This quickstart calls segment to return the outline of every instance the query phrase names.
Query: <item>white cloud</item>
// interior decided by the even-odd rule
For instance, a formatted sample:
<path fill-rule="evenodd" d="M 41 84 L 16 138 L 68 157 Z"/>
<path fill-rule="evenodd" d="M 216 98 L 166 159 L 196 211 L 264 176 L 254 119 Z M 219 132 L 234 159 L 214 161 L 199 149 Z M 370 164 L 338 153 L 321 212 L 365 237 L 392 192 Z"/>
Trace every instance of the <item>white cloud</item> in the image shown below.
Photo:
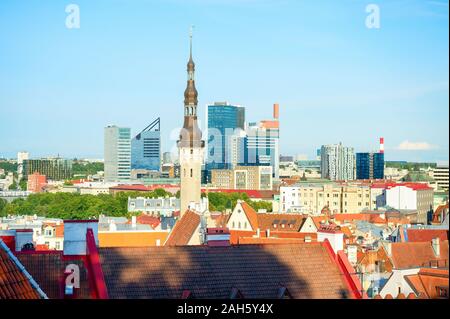
<path fill-rule="evenodd" d="M 396 147 L 397 150 L 408 151 L 418 151 L 431 150 L 439 148 L 437 145 L 434 145 L 427 142 L 411 142 L 407 140 L 406 140 L 402 142 Z"/>

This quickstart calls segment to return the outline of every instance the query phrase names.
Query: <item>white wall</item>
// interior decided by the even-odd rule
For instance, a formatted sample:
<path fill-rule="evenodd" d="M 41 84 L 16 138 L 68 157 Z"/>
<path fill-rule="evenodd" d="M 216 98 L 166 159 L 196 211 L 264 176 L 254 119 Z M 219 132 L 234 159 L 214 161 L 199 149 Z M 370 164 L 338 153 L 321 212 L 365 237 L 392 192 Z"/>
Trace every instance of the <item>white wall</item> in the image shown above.
<path fill-rule="evenodd" d="M 238 202 L 231 215 L 228 221 L 227 226 L 230 230 L 246 230 L 251 231 L 253 230 L 249 221 L 240 203 Z"/>
<path fill-rule="evenodd" d="M 315 233 L 317 232 L 317 228 L 312 218 L 311 217 L 307 217 L 307 218 L 299 231 L 301 233 Z"/>
<path fill-rule="evenodd" d="M 283 213 L 290 211 L 290 209 L 294 207 L 299 208 L 300 206 L 300 202 L 298 194 L 299 187 L 280 187 L 280 212 Z"/>
<path fill-rule="evenodd" d="M 405 279 L 404 276 L 417 274 L 421 268 L 415 268 L 413 269 L 394 269 L 391 276 L 383 287 L 380 292 L 381 297 L 385 298 L 386 294 L 391 294 L 393 298 L 397 297 L 400 289 L 401 294 L 402 293 L 407 297 L 409 293 L 414 292 Z"/>
<path fill-rule="evenodd" d="M 341 250 L 343 250 L 343 235 L 345 235 L 341 232 L 337 232 L 335 233 L 318 231 L 317 234 L 317 238 L 318 242 L 323 242 L 326 238 L 329 241 L 335 253 L 336 253 Z"/>
<path fill-rule="evenodd" d="M 396 186 L 385 191 L 386 197 L 386 205 L 396 209 L 417 209 L 417 191 L 405 186 Z"/>

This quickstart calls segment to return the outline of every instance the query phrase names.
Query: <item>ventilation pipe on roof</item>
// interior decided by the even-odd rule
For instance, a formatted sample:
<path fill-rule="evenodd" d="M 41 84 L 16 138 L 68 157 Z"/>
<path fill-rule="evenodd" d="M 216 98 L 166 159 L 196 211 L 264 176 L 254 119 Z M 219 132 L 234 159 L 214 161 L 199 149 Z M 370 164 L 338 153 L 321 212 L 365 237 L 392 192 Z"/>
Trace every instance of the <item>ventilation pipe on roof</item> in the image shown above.
<path fill-rule="evenodd" d="M 259 238 L 260 238 L 260 228 L 257 228 L 256 233 L 256 237 Z"/>
<path fill-rule="evenodd" d="M 266 237 L 269 238 L 270 236 L 270 229 L 267 229 L 266 232 Z"/>
<path fill-rule="evenodd" d="M 434 253 L 436 257 L 440 257 L 440 240 L 437 236 L 437 238 L 433 238 L 432 241 L 432 246 Z"/>
<path fill-rule="evenodd" d="M 136 216 L 132 216 L 131 221 L 133 229 L 134 228 L 136 228 L 137 220 Z"/>

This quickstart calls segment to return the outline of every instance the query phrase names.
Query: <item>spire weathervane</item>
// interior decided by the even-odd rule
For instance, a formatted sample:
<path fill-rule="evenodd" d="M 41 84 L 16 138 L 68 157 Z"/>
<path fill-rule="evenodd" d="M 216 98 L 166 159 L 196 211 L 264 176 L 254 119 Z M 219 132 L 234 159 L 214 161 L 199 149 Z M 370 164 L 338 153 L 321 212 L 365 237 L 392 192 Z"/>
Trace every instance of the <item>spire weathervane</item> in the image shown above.
<path fill-rule="evenodd" d="M 193 32 L 193 28 L 196 26 L 192 25 L 191 25 L 189 34 L 190 40 L 190 57 L 192 60 L 192 44 Z"/>

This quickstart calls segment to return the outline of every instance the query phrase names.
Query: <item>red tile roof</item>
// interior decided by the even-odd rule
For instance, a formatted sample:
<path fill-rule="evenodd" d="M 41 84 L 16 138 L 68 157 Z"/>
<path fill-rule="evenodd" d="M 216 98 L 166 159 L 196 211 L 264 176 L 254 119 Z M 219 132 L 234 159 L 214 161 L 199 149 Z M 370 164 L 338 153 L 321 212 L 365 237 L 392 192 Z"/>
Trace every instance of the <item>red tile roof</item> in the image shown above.
<path fill-rule="evenodd" d="M 87 270 L 82 260 L 64 260 L 62 252 L 48 251 L 46 252 L 35 252 L 17 253 L 17 257 L 32 276 L 44 292 L 45 292 L 49 299 L 59 299 L 63 297 L 61 281 L 63 278 L 66 266 L 70 264 L 74 264 L 78 266 L 80 270 L 80 287 L 77 291 L 77 298 L 87 299 L 91 297 L 87 274 Z"/>
<path fill-rule="evenodd" d="M 371 185 L 371 188 L 378 188 L 389 189 L 400 186 L 404 186 L 410 188 L 414 190 L 431 190 L 432 188 L 425 183 L 407 182 L 402 183 L 390 182 L 382 182 L 380 183 L 376 182 Z"/>
<path fill-rule="evenodd" d="M 240 203 L 248 219 L 253 230 L 255 230 L 259 227 L 258 222 L 257 212 L 247 203 L 245 201 L 241 201 Z"/>
<path fill-rule="evenodd" d="M 335 261 L 331 258 L 327 249 L 322 243 L 310 243 L 306 244 L 245 245 L 222 247 L 194 246 L 178 247 L 126 248 L 100 248 L 99 252 L 108 293 L 111 298 L 181 298 L 184 291 L 189 291 L 192 298 L 228 298 L 234 288 L 239 290 L 244 298 L 277 298 L 280 287 L 285 287 L 293 298 L 330 298 L 334 299 L 351 297 L 343 277 Z"/>
<path fill-rule="evenodd" d="M 156 217 L 148 215 L 142 214 L 138 216 L 137 215 L 136 222 L 139 224 L 145 224 L 150 225 L 154 230 L 160 223 L 160 219 Z"/>
<path fill-rule="evenodd" d="M 25 275 L 19 268 L 13 259 L 9 256 L 7 252 L 1 244 L 0 247 L 0 299 L 41 299 L 41 297 L 37 290 L 32 286 L 29 280 Z"/>
<path fill-rule="evenodd" d="M 208 192 L 211 193 L 215 193 L 213 192 L 222 193 L 246 193 L 250 198 L 267 199 L 267 200 L 272 199 L 274 195 L 280 193 L 274 190 L 252 190 L 232 189 L 210 189 L 209 187 Z M 204 192 L 207 190 L 204 188 L 202 188 L 202 192 Z"/>
<path fill-rule="evenodd" d="M 407 228 L 407 233 L 408 241 L 411 242 L 429 242 L 433 239 L 439 237 L 440 241 L 444 241 L 448 240 L 449 230 L 445 229 L 413 229 L 409 228 L 408 230 Z"/>
<path fill-rule="evenodd" d="M 297 214 L 289 214 L 285 213 L 281 214 L 267 213 L 256 213 L 257 219 L 257 224 L 261 231 L 264 231 L 268 229 L 273 230 L 277 230 L 287 232 L 298 232 L 306 219 L 306 216 L 301 215 Z"/>
<path fill-rule="evenodd" d="M 395 269 L 403 269 L 419 267 L 428 267 L 432 265 L 436 265 L 440 267 L 448 267 L 448 260 L 449 256 L 448 247 L 448 241 L 442 241 L 440 244 L 440 256 L 438 257 L 435 255 L 432 247 L 431 242 L 419 242 L 391 243 L 391 259 Z"/>
<path fill-rule="evenodd" d="M 194 234 L 196 230 L 200 223 L 200 215 L 193 211 L 187 210 L 183 215 L 176 223 L 167 240 L 165 244 L 167 246 L 180 246 L 187 245 Z"/>
<path fill-rule="evenodd" d="M 405 276 L 406 280 L 417 295 L 422 294 L 424 297 L 432 299 L 439 298 L 443 298 L 448 299 L 449 277 L 449 269 L 442 269 L 424 268 L 419 270 L 419 274 Z M 447 292 L 447 296 L 439 296 L 439 288 L 444 288 Z"/>

